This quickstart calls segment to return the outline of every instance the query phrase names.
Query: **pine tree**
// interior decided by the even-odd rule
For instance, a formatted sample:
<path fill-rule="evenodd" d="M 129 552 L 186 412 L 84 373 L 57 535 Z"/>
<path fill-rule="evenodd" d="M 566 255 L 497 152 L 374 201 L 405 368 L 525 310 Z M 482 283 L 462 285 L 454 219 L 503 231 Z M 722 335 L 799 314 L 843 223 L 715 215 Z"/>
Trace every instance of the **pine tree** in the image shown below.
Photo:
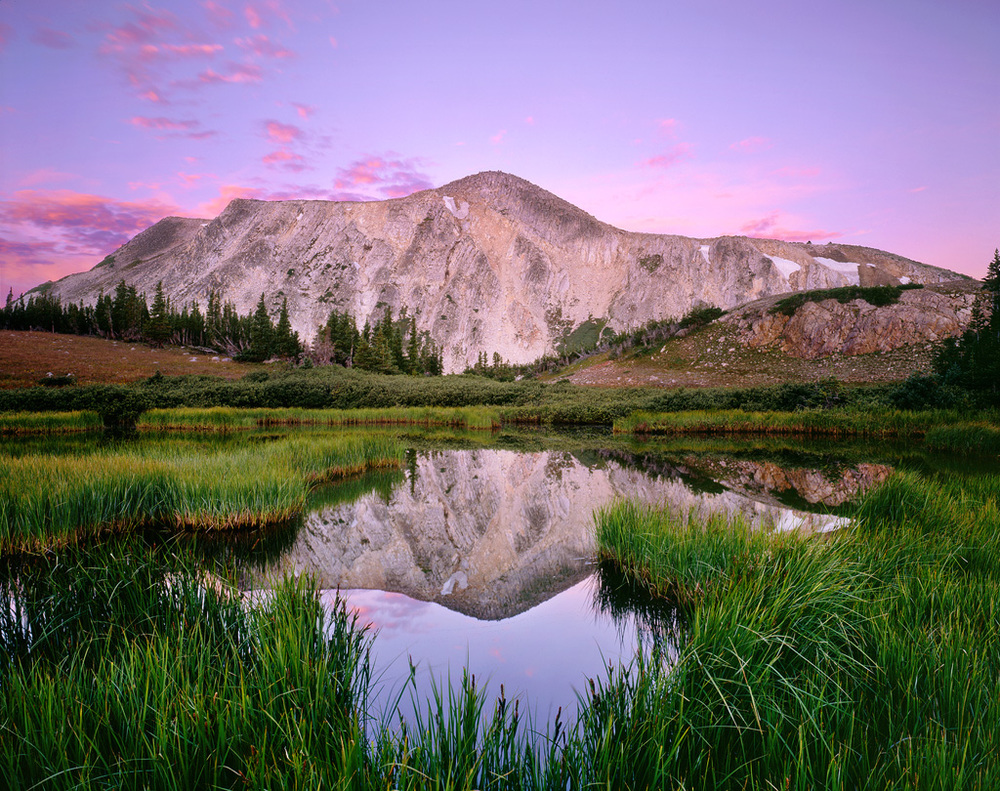
<path fill-rule="evenodd" d="M 977 295 L 969 325 L 961 337 L 948 339 L 940 346 L 933 361 L 935 371 L 945 382 L 982 394 L 993 404 L 1000 402 L 1000 249 L 997 249 L 988 267 L 982 290 Z"/>
<path fill-rule="evenodd" d="M 147 341 L 154 347 L 162 346 L 170 338 L 171 332 L 170 319 L 168 313 L 167 302 L 165 298 L 161 280 L 157 284 L 149 319 L 146 323 L 144 330 L 144 335 Z"/>
<path fill-rule="evenodd" d="M 277 325 L 274 332 L 273 344 L 273 353 L 283 358 L 296 359 L 301 352 L 301 346 L 298 335 L 292 331 L 287 308 L 287 298 L 283 298 Z"/>
<path fill-rule="evenodd" d="M 239 356 L 242 361 L 261 362 L 269 358 L 273 352 L 274 332 L 274 327 L 268 313 L 263 292 L 254 313 L 251 318 L 249 337 L 249 348 Z"/>

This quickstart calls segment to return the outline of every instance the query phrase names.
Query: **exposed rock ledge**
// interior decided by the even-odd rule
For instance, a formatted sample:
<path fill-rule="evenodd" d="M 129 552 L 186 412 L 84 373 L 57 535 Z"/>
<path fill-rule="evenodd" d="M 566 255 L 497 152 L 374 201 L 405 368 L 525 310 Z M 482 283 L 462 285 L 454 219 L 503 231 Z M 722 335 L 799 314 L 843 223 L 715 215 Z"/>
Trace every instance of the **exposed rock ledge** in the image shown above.
<path fill-rule="evenodd" d="M 932 343 L 961 334 L 968 325 L 979 284 L 973 281 L 957 281 L 903 292 L 898 302 L 892 305 L 878 307 L 859 299 L 844 303 L 831 299 L 803 304 L 791 317 L 769 311 L 781 297 L 757 301 L 721 319 L 735 326 L 737 341 L 747 347 L 758 349 L 777 349 L 791 356 L 807 359 L 814 359 L 834 354 L 855 355 L 889 351 L 905 346 Z"/>

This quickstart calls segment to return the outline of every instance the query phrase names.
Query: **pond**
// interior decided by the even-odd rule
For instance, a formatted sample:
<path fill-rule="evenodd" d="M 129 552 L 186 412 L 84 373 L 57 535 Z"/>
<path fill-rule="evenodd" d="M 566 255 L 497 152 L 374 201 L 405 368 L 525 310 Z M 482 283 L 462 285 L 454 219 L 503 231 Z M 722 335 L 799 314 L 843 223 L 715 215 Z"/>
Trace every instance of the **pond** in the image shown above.
<path fill-rule="evenodd" d="M 629 497 L 687 512 L 740 514 L 763 529 L 828 533 L 846 524 L 853 498 L 902 467 L 933 475 L 979 474 L 982 470 L 966 460 L 931 454 L 912 444 L 726 438 L 641 441 L 598 431 L 553 432 L 531 432 L 392 431 L 408 448 L 402 469 L 357 477 L 313 491 L 307 512 L 285 531 L 194 540 L 205 562 L 235 567 L 247 596 L 263 595 L 285 574 L 312 576 L 329 606 L 342 599 L 374 633 L 375 710 L 391 708 L 397 696 L 425 701 L 433 685 L 444 687 L 468 669 L 491 697 L 503 690 L 544 723 L 560 708 L 571 712 L 591 678 L 605 678 L 607 666 L 632 662 L 638 650 L 655 646 L 670 658 L 678 632 L 675 614 L 595 567 L 594 513 L 619 498 Z M 183 454 L 185 447 L 260 444 L 311 433 L 304 429 L 212 435 L 142 436 L 134 441 L 136 453 L 159 442 Z M 11 442 L 5 450 L 12 455 L 84 455 L 100 440 L 80 436 Z"/>
<path fill-rule="evenodd" d="M 292 543 L 271 563 L 248 576 L 247 587 L 267 588 L 270 580 L 285 573 L 313 575 L 331 606 L 338 594 L 375 633 L 375 675 L 380 679 L 376 704 L 393 702 L 415 667 L 412 683 L 423 700 L 434 684 L 441 686 L 467 668 L 495 696 L 503 683 L 507 697 L 520 696 L 542 722 L 551 719 L 558 707 L 573 709 L 589 678 L 604 677 L 608 665 L 631 662 L 640 646 L 672 632 L 650 625 L 648 606 L 628 606 L 639 595 L 616 596 L 607 577 L 594 567 L 594 512 L 622 496 L 689 511 L 738 513 L 767 529 L 826 532 L 845 524 L 846 505 L 858 492 L 887 478 L 894 463 L 864 446 L 724 442 L 622 443 L 609 436 L 604 441 L 591 437 L 573 449 L 434 448 L 425 442 L 409 450 L 403 472 L 372 475 L 319 490 Z M 669 655 L 674 646 L 660 645 Z"/>

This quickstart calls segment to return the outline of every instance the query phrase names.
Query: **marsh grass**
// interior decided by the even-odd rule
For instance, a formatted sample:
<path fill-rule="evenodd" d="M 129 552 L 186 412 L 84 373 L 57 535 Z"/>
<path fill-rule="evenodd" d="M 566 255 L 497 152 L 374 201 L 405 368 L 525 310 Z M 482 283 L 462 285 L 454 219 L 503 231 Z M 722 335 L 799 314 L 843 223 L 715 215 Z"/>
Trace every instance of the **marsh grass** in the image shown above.
<path fill-rule="evenodd" d="M 151 526 L 179 530 L 210 531 L 275 526 L 285 523 L 299 514 L 313 485 L 377 469 L 399 467 L 403 458 L 403 449 L 392 437 L 347 435 L 330 437 L 298 437 L 217 450 L 197 446 L 165 443 L 150 447 L 125 445 L 103 449 L 83 456 L 29 456 L 0 458 L 0 552 L 30 551 L 74 541 L 82 535 L 104 531 L 125 532 Z"/>
<path fill-rule="evenodd" d="M 647 435 L 696 434 L 714 434 L 783 435 L 843 437 L 852 436 L 879 437 L 922 437 L 930 428 L 960 423 L 965 419 L 961 411 L 943 410 L 918 412 L 883 408 L 861 409 L 812 409 L 788 412 L 760 412 L 737 410 L 719 410 L 661 413 L 638 411 L 614 421 L 614 432 Z"/>
<path fill-rule="evenodd" d="M 998 668 L 1000 657 L 1000 480 L 992 477 L 954 481 L 899 474 L 861 498 L 852 527 L 823 540 L 751 529 L 736 517 L 729 525 L 625 501 L 597 514 L 599 554 L 655 593 L 677 603 L 688 633 L 674 665 L 663 678 L 653 677 L 660 698 L 659 720 L 620 711 L 613 719 L 628 739 L 656 740 L 673 750 L 648 769 L 669 787 L 756 788 L 994 788 L 1000 785 Z"/>
<path fill-rule="evenodd" d="M 138 424 L 139 429 L 230 430 L 283 426 L 446 426 L 473 429 L 491 430 L 500 426 L 499 414 L 494 407 L 429 407 L 409 407 L 354 409 L 339 409 L 265 408 L 243 409 L 229 407 L 160 409 L 144 413 Z"/>
<path fill-rule="evenodd" d="M 0 434 L 6 435 L 19 434 L 58 434 L 99 430 L 103 429 L 103 422 L 95 412 L 77 411 L 75 412 L 36 412 L 0 413 Z"/>
<path fill-rule="evenodd" d="M 982 422 L 949 426 L 935 426 L 927 430 L 925 441 L 929 448 L 967 455 L 976 455 L 994 457 L 1000 456 L 1000 427 L 995 423 Z"/>

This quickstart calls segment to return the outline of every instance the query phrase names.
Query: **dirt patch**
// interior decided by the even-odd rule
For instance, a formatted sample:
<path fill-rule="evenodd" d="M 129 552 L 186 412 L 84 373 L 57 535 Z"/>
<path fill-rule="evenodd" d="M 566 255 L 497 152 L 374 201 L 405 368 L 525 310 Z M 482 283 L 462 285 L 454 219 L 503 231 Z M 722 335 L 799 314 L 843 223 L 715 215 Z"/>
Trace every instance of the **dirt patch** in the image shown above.
<path fill-rule="evenodd" d="M 57 378 L 71 373 L 78 383 L 126 383 L 148 378 L 158 370 L 165 375 L 212 375 L 235 380 L 249 372 L 264 367 L 227 361 L 224 355 L 174 347 L 155 349 L 140 343 L 128 343 L 91 337 L 36 332 L 0 331 L 0 387 L 5 389 L 35 385 L 50 373 Z"/>

